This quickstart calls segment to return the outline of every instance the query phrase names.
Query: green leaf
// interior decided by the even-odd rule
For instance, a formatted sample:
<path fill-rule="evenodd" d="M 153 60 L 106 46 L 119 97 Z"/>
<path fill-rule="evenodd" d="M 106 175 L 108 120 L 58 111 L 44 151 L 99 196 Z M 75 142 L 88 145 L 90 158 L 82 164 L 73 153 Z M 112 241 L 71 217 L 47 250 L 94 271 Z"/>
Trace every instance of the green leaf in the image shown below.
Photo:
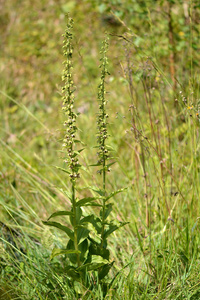
<path fill-rule="evenodd" d="M 76 224 L 79 224 L 80 218 L 81 220 L 82 213 L 82 209 L 80 207 L 76 207 Z M 73 213 L 70 217 L 70 221 L 72 226 L 74 226 L 74 217 Z"/>
<path fill-rule="evenodd" d="M 79 223 L 79 225 L 83 225 L 87 224 L 86 225 L 89 223 L 93 225 L 92 226 L 94 227 L 94 233 L 96 229 L 96 231 L 99 235 L 101 232 L 102 224 L 100 218 L 96 217 L 92 214 L 93 215 L 90 215 L 81 219 Z M 79 226 L 81 227 L 83 226 Z"/>
<path fill-rule="evenodd" d="M 76 204 L 77 207 L 82 206 L 83 206 L 87 203 L 98 199 L 101 197 L 88 197 L 84 198 L 78 201 Z"/>
<path fill-rule="evenodd" d="M 122 227 L 129 223 L 130 222 L 120 222 L 119 225 L 118 225 L 111 223 L 109 225 L 109 229 L 105 230 L 103 238 L 105 239 L 112 233 L 121 227 Z"/>
<path fill-rule="evenodd" d="M 66 274 L 74 280 L 75 280 L 79 281 L 80 279 L 80 274 L 77 272 L 75 267 L 71 266 L 67 266 L 64 270 Z"/>
<path fill-rule="evenodd" d="M 103 247 L 102 249 L 101 244 L 100 244 L 96 242 L 92 239 L 90 237 L 90 241 L 91 243 L 89 249 L 90 256 L 91 255 L 98 255 L 102 257 L 104 259 L 110 260 L 109 259 L 110 255 L 110 251 L 107 248 L 107 244 L 105 244 L 105 248 Z"/>
<path fill-rule="evenodd" d="M 116 152 L 116 151 L 112 146 L 108 145 L 106 147 L 109 151 L 113 151 Z"/>
<path fill-rule="evenodd" d="M 86 256 L 89 249 L 88 242 L 86 238 L 83 242 L 78 245 L 78 249 L 80 253 L 80 261 L 83 262 L 86 260 Z M 68 255 L 70 260 L 73 264 L 76 264 L 77 262 L 77 255 L 72 252 L 73 253 Z M 75 250 L 74 246 L 74 242 L 70 239 L 68 242 L 67 246 L 67 250 L 71 251 Z"/>
<path fill-rule="evenodd" d="M 76 281 L 72 284 L 74 285 L 74 289 L 77 295 L 82 293 L 83 289 L 82 283 Z"/>
<path fill-rule="evenodd" d="M 106 221 L 107 216 L 108 217 L 112 210 L 112 205 L 110 202 L 109 204 L 105 206 L 105 214 L 104 218 Z M 103 208 L 100 212 L 100 215 L 102 219 L 103 213 Z"/>
<path fill-rule="evenodd" d="M 69 254 L 68 256 L 71 263 L 76 264 L 77 262 L 77 255 L 72 253 L 73 254 Z M 70 239 L 67 244 L 67 250 L 75 250 L 74 243 L 71 239 Z"/>
<path fill-rule="evenodd" d="M 88 236 L 90 232 L 87 228 L 80 226 L 79 225 L 77 232 L 77 234 L 78 244 L 82 243 Z"/>
<path fill-rule="evenodd" d="M 91 202 L 93 203 L 89 203 L 83 206 L 91 206 L 102 207 L 102 205 L 100 204 L 95 203 Z"/>
<path fill-rule="evenodd" d="M 69 191 L 64 190 L 60 188 L 61 189 L 58 189 L 60 192 L 68 197 L 70 201 L 72 201 L 70 193 L 67 192 Z"/>
<path fill-rule="evenodd" d="M 64 215 L 71 215 L 69 216 L 73 215 L 73 213 L 69 211 L 59 211 L 54 213 L 47 219 L 49 220 L 54 217 Z"/>
<path fill-rule="evenodd" d="M 100 267 L 109 263 L 108 260 L 102 258 L 101 256 L 97 255 L 92 255 L 91 258 L 91 262 L 87 263 L 86 264 L 81 266 L 78 268 L 76 269 L 79 271 L 87 270 L 88 271 L 99 269 Z"/>
<path fill-rule="evenodd" d="M 121 189 L 120 189 L 111 193 L 111 194 L 106 197 L 106 201 L 107 201 L 111 198 L 117 194 L 122 192 L 126 190 L 127 190 L 127 188 L 123 188 Z"/>
<path fill-rule="evenodd" d="M 91 223 L 98 234 L 100 234 L 102 229 L 102 223 L 100 219 L 101 218 L 95 217 Z"/>
<path fill-rule="evenodd" d="M 75 138 L 74 143 L 79 143 L 85 146 L 85 144 L 81 141 L 76 139 Z M 84 149 L 79 150 L 80 152 L 86 148 L 82 148 Z"/>
<path fill-rule="evenodd" d="M 70 174 L 70 172 L 63 168 L 56 166 L 55 165 L 56 168 L 68 174 Z"/>
<path fill-rule="evenodd" d="M 95 163 L 97 164 L 88 165 L 91 166 L 101 166 L 103 164 L 99 163 Z"/>
<path fill-rule="evenodd" d="M 78 152 L 79 153 L 80 153 L 86 148 L 81 148 L 83 149 L 79 149 Z"/>
<path fill-rule="evenodd" d="M 103 239 L 106 239 L 108 236 L 119 228 L 119 226 L 115 225 L 109 225 L 109 229 L 105 230 L 104 232 Z"/>
<path fill-rule="evenodd" d="M 77 151 L 74 150 L 73 154 L 74 152 L 76 155 L 80 155 L 80 153 L 86 148 L 83 148 Z"/>
<path fill-rule="evenodd" d="M 79 223 L 79 225 L 87 224 L 88 223 L 92 223 L 93 225 L 94 219 L 94 215 L 92 215 L 94 214 L 90 215 L 81 219 Z"/>
<path fill-rule="evenodd" d="M 106 275 L 107 275 L 114 263 L 114 260 L 111 264 L 107 264 L 102 267 L 100 271 L 98 276 L 101 281 Z"/>
<path fill-rule="evenodd" d="M 90 189 L 98 194 L 103 197 L 104 195 L 104 191 L 100 189 L 95 189 L 97 188 L 90 187 Z"/>
<path fill-rule="evenodd" d="M 101 171 L 106 170 L 107 171 L 109 167 L 115 163 L 116 162 L 112 162 L 112 163 L 105 165 L 106 166 L 98 170 L 98 172 L 103 172 Z M 101 165 L 101 164 L 100 163 L 100 165 Z"/>
<path fill-rule="evenodd" d="M 45 225 L 54 227 L 59 229 L 63 231 L 68 235 L 70 239 L 74 240 L 74 238 L 73 231 L 67 227 L 60 224 L 61 223 L 55 222 L 43 221 L 42 223 Z"/>
<path fill-rule="evenodd" d="M 86 238 L 83 242 L 78 245 L 78 250 L 81 252 L 80 259 L 83 263 L 84 262 L 86 258 L 87 252 L 88 254 L 89 246 L 88 241 Z"/>
<path fill-rule="evenodd" d="M 80 253 L 80 251 L 72 250 L 68 250 L 64 249 L 54 248 L 51 254 L 50 259 L 51 260 L 56 256 L 60 255 L 64 255 L 75 254 Z"/>
<path fill-rule="evenodd" d="M 117 162 L 113 162 L 106 165 L 107 169 L 108 168 Z"/>
<path fill-rule="evenodd" d="M 89 174 L 90 174 L 90 173 L 86 167 L 82 165 L 81 165 L 79 169 L 83 170 L 84 171 Z"/>

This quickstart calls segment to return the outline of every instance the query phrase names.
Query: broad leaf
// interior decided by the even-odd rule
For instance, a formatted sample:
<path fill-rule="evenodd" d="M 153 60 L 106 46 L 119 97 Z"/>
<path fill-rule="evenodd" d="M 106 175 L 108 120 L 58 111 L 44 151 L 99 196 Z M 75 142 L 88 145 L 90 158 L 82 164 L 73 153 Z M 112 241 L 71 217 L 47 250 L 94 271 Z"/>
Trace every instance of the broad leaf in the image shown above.
<path fill-rule="evenodd" d="M 81 253 L 80 255 L 80 259 L 82 262 L 85 261 L 86 257 L 87 254 L 89 249 L 88 241 L 86 238 L 83 242 L 78 245 L 78 249 Z"/>
<path fill-rule="evenodd" d="M 97 219 L 94 215 L 90 215 L 86 217 L 85 217 L 82 219 L 81 220 L 79 224 L 80 225 L 82 225 L 90 223 L 92 226 L 92 228 L 90 228 L 91 232 L 94 232 L 100 234 L 101 232 L 101 221 L 98 217 Z"/>
<path fill-rule="evenodd" d="M 55 227 L 63 231 L 68 235 L 70 239 L 74 240 L 74 238 L 73 231 L 67 227 L 60 224 L 61 223 L 55 222 L 43 221 L 43 224 L 49 226 Z"/>
<path fill-rule="evenodd" d="M 81 220 L 82 213 L 82 209 L 80 207 L 76 207 L 76 224 L 79 224 L 80 218 Z M 73 213 L 70 217 L 70 221 L 72 226 L 74 226 L 74 217 Z"/>
<path fill-rule="evenodd" d="M 81 225 L 91 223 L 93 224 L 94 220 L 94 215 L 93 214 L 82 218 L 79 223 L 79 225 Z"/>
<path fill-rule="evenodd" d="M 83 262 L 85 261 L 86 257 L 89 247 L 88 246 L 88 242 L 86 238 L 83 242 L 78 245 L 78 249 L 80 252 L 80 261 Z M 69 254 L 68 256 L 70 260 L 73 264 L 76 264 L 77 262 L 77 255 L 72 253 L 73 254 Z M 73 252 L 74 248 L 74 242 L 71 240 L 70 239 L 67 245 L 67 250 L 71 251 L 72 250 Z"/>
<path fill-rule="evenodd" d="M 80 280 L 80 276 L 79 272 L 76 271 L 75 267 L 71 266 L 69 266 L 65 268 L 65 273 L 74 280 L 75 280 L 79 281 Z"/>
<path fill-rule="evenodd" d="M 77 207 L 83 206 L 88 203 L 95 200 L 99 199 L 101 197 L 88 197 L 84 198 L 78 201 L 76 204 Z"/>
<path fill-rule="evenodd" d="M 76 269 L 79 271 L 87 270 L 88 271 L 99 269 L 100 267 L 109 263 L 108 260 L 102 258 L 101 256 L 97 255 L 92 255 L 91 258 L 91 262 L 87 263 L 86 264 L 81 266 L 78 268 Z"/>
<path fill-rule="evenodd" d="M 78 244 L 82 243 L 88 236 L 90 232 L 89 230 L 81 226 L 79 226 L 77 232 L 77 234 Z"/>
<path fill-rule="evenodd" d="M 106 204 L 105 211 L 105 217 L 104 218 L 106 219 L 108 217 L 112 210 L 112 204 L 111 203 L 107 205 Z M 101 219 L 103 215 L 103 210 L 101 210 L 100 213 Z"/>
<path fill-rule="evenodd" d="M 105 259 L 109 260 L 110 254 L 110 253 L 106 246 L 107 246 L 105 243 L 105 248 L 100 246 L 102 245 L 98 243 L 97 243 L 91 239 L 90 238 L 91 243 L 89 249 L 90 256 L 91 255 L 98 255 L 102 257 L 104 259 Z"/>
<path fill-rule="evenodd" d="M 101 269 L 98 275 L 99 279 L 100 280 L 101 280 L 106 276 L 113 265 L 114 264 L 114 260 L 111 264 L 107 264 L 101 267 Z"/>
<path fill-rule="evenodd" d="M 105 230 L 103 238 L 105 239 L 112 233 L 121 227 L 122 227 L 129 223 L 130 222 L 120 222 L 119 225 L 118 225 L 111 223 L 109 225 L 109 229 Z"/>
<path fill-rule="evenodd" d="M 64 255 L 75 254 L 80 253 L 80 251 L 72 250 L 68 250 L 64 249 L 54 248 L 51 254 L 50 260 L 51 260 L 56 256 L 60 255 Z"/>
<path fill-rule="evenodd" d="M 96 217 L 94 217 L 94 219 L 90 222 L 93 226 L 97 233 L 100 234 L 101 233 L 102 225 L 100 218 Z"/>
<path fill-rule="evenodd" d="M 77 255 L 72 253 L 73 254 L 69 254 L 68 256 L 71 263 L 76 264 L 77 262 Z M 67 250 L 75 250 L 74 243 L 71 239 L 70 239 L 67 244 Z"/>
<path fill-rule="evenodd" d="M 109 225 L 109 229 L 105 230 L 104 232 L 103 239 L 106 239 L 108 236 L 119 228 L 119 226 L 115 225 Z"/>
<path fill-rule="evenodd" d="M 69 211 L 59 211 L 54 213 L 47 219 L 49 220 L 54 217 L 64 215 L 71 215 L 69 216 L 73 215 L 73 213 Z"/>

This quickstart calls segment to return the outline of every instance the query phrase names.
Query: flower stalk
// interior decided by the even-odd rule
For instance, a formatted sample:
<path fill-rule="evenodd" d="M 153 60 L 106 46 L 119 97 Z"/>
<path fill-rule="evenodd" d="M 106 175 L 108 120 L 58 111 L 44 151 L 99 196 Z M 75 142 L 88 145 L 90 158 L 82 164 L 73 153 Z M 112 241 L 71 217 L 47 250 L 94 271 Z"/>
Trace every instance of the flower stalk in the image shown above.
<path fill-rule="evenodd" d="M 63 147 L 66 151 L 66 156 L 64 161 L 70 169 L 69 175 L 71 183 L 71 195 L 72 211 L 73 215 L 72 217 L 73 221 L 74 233 L 74 250 L 78 251 L 77 226 L 76 221 L 76 189 L 75 191 L 76 184 L 76 180 L 80 177 L 79 170 L 80 166 L 78 160 L 77 153 L 75 150 L 75 144 L 76 142 L 75 137 L 77 129 L 76 122 L 76 115 L 73 110 L 74 106 L 74 92 L 75 88 L 72 76 L 72 59 L 73 51 L 72 40 L 73 36 L 71 32 L 73 28 L 73 20 L 70 18 L 68 18 L 68 23 L 64 34 L 63 35 L 64 39 L 63 44 L 63 53 L 65 58 L 64 65 L 64 69 L 62 79 L 64 83 L 62 90 L 63 98 L 62 96 L 63 104 L 62 109 L 67 119 L 64 122 L 64 126 L 66 127 L 66 131 L 63 142 Z M 79 253 L 77 253 L 77 262 L 79 266 L 80 264 Z"/>
<path fill-rule="evenodd" d="M 99 85 L 98 95 L 99 107 L 99 111 L 97 123 L 98 133 L 97 137 L 98 149 L 98 165 L 102 165 L 102 169 L 98 172 L 103 175 L 102 176 L 103 197 L 102 218 L 101 242 L 101 248 L 103 248 L 104 243 L 105 221 L 106 198 L 106 175 L 107 171 L 110 171 L 106 163 L 109 157 L 109 155 L 108 150 L 106 145 L 106 141 L 108 137 L 107 129 L 108 121 L 108 115 L 106 112 L 106 105 L 107 101 L 105 97 L 106 92 L 105 89 L 105 81 L 106 75 L 110 75 L 107 68 L 108 62 L 107 54 L 108 46 L 108 37 L 105 37 L 107 38 L 103 41 L 102 46 L 100 53 L 102 56 L 100 60 L 101 62 L 100 66 L 101 70 L 101 81 Z"/>

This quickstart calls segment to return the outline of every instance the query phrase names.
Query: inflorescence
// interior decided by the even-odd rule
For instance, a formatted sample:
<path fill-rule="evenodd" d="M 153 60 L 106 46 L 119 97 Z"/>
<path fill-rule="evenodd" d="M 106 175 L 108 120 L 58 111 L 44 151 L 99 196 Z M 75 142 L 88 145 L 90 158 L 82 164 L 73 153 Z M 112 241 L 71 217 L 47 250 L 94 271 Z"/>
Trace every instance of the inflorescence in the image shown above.
<path fill-rule="evenodd" d="M 63 105 L 62 109 L 68 118 L 64 123 L 64 125 L 66 128 L 66 133 L 64 137 L 63 144 L 63 148 L 67 148 L 67 156 L 64 161 L 64 162 L 68 164 L 70 171 L 70 175 L 71 180 L 75 180 L 80 177 L 79 171 L 79 164 L 77 156 L 77 152 L 74 149 L 74 145 L 76 141 L 75 136 L 77 130 L 76 123 L 76 115 L 73 110 L 74 104 L 74 89 L 75 91 L 74 83 L 72 77 L 72 61 L 73 49 L 71 41 L 72 39 L 72 35 L 71 31 L 73 27 L 73 20 L 70 18 L 64 35 L 63 48 L 63 54 L 66 59 L 63 63 L 64 65 L 64 69 L 62 79 L 64 81 L 64 85 L 62 89 L 62 93 L 63 95 L 62 99 L 63 101 Z"/>
<path fill-rule="evenodd" d="M 97 153 L 98 155 L 98 164 L 104 165 L 105 168 L 105 163 L 109 156 L 108 150 L 106 146 L 106 140 L 108 137 L 107 129 L 108 121 L 108 115 L 105 108 L 106 104 L 105 93 L 105 79 L 107 74 L 109 75 L 107 68 L 108 63 L 108 59 L 106 55 L 108 48 L 108 36 L 104 41 L 100 52 L 102 55 L 101 60 L 100 58 L 101 63 L 99 67 L 101 68 L 101 81 L 99 85 L 98 97 L 99 103 L 99 113 L 97 121 L 98 132 L 97 137 L 98 147 L 99 149 Z"/>

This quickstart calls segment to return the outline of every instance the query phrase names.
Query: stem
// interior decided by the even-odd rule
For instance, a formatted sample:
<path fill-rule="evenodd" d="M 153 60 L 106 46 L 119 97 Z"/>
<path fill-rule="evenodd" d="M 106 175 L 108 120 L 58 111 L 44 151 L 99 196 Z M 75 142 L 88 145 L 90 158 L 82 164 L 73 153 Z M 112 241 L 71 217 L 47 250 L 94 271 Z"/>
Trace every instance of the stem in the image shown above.
<path fill-rule="evenodd" d="M 106 188 L 106 158 L 104 152 L 103 153 L 103 186 L 103 198 L 104 196 L 103 203 L 102 219 L 102 223 L 101 240 L 101 248 L 103 248 L 104 241 L 105 221 L 105 206 L 106 200 L 105 202 Z M 105 120 L 105 103 L 104 92 L 103 95 L 102 103 L 103 104 L 102 115 L 103 123 Z M 105 90 L 104 81 L 103 79 L 102 85 L 102 89 L 103 91 Z M 103 145 L 103 149 L 105 149 L 105 140 L 103 140 L 102 147 Z M 104 75 L 105 77 L 105 74 Z"/>
<path fill-rule="evenodd" d="M 105 156 L 103 154 L 103 192 L 104 196 L 103 203 L 102 220 L 102 224 L 101 239 L 101 248 L 103 248 L 104 239 L 105 221 L 105 206 L 106 200 L 105 202 L 106 188 L 106 172 L 105 168 L 106 164 Z"/>
<path fill-rule="evenodd" d="M 105 221 L 105 204 L 106 186 L 106 158 L 104 152 L 103 153 L 103 197 L 104 195 L 103 204 L 102 219 L 102 223 L 101 240 L 101 248 L 103 248 L 104 239 Z M 102 116 L 103 118 L 103 122 L 105 119 L 105 114 L 104 95 L 103 97 L 103 112 Z M 102 147 L 103 145 L 103 150 L 105 147 L 105 140 L 103 140 Z M 103 84 L 102 88 L 104 92 L 104 82 L 103 80 Z"/>
<path fill-rule="evenodd" d="M 72 182 L 72 199 L 73 215 L 73 219 L 74 223 L 73 221 L 74 231 L 74 247 L 77 252 L 78 250 L 78 241 L 77 232 L 76 215 L 76 206 L 75 189 L 75 182 L 74 180 L 70 181 Z M 77 263 L 79 267 L 80 265 L 80 260 L 79 253 L 75 254 L 77 255 Z"/>
<path fill-rule="evenodd" d="M 97 121 L 99 131 L 98 140 L 99 146 L 99 150 L 98 154 L 99 158 L 99 162 L 102 166 L 103 170 L 102 169 L 103 200 L 102 211 L 101 209 L 102 214 L 101 221 L 102 225 L 101 230 L 101 243 L 100 247 L 102 250 L 104 243 L 105 223 L 106 201 L 106 172 L 107 171 L 106 161 L 108 158 L 108 150 L 106 149 L 107 129 L 107 123 L 106 118 L 107 120 L 108 116 L 106 113 L 105 88 L 105 78 L 107 74 L 109 74 L 107 67 L 108 63 L 106 54 L 108 46 L 108 38 L 106 38 L 101 49 L 102 56 L 101 59 L 102 62 L 100 66 L 101 70 L 101 81 L 99 87 L 98 98 L 100 102 L 99 109 L 100 110 L 99 114 L 98 123 Z"/>
<path fill-rule="evenodd" d="M 170 52 L 169 58 L 170 62 L 170 70 L 171 78 L 173 82 L 173 89 L 175 92 L 177 84 L 175 77 L 176 75 L 175 64 L 175 51 L 174 34 L 172 21 L 172 17 L 171 13 L 172 9 L 172 4 L 169 0 L 168 5 L 168 36 L 170 47 L 171 47 Z"/>

